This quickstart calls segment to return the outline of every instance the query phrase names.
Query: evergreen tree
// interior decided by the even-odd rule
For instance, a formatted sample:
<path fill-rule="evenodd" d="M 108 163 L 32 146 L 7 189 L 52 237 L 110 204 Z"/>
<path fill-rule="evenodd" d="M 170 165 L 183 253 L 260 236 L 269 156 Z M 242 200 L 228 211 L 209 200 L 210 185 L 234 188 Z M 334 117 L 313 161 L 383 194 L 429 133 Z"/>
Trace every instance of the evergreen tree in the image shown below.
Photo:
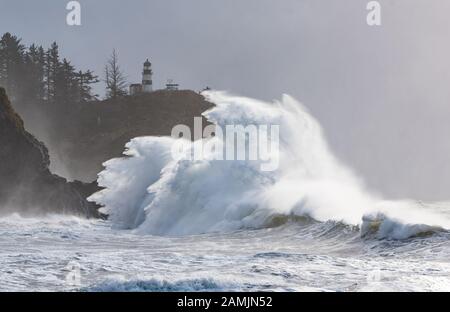
<path fill-rule="evenodd" d="M 21 40 L 9 33 L 5 33 L 0 40 L 0 85 L 4 86 L 9 94 L 16 99 L 20 93 L 21 79 L 24 73 L 24 53 L 25 47 L 21 44 Z"/>
<path fill-rule="evenodd" d="M 44 98 L 44 74 L 45 58 L 44 51 L 42 47 L 38 47 L 32 44 L 29 48 L 24 57 L 24 64 L 25 74 L 23 78 L 23 87 L 22 94 L 25 101 L 36 102 L 41 102 Z"/>
<path fill-rule="evenodd" d="M 58 64 L 55 75 L 54 88 L 54 99 L 56 103 L 65 103 L 78 102 L 78 94 L 79 96 L 78 87 L 78 83 L 76 79 L 75 70 L 68 60 L 64 58 L 62 62 Z"/>
<path fill-rule="evenodd" d="M 50 102 L 54 102 L 56 93 L 56 82 L 60 64 L 59 57 L 59 48 L 55 41 L 48 50 L 46 54 L 45 73 L 46 95 L 46 99 Z"/>
<path fill-rule="evenodd" d="M 76 75 L 78 83 L 79 89 L 79 96 L 80 102 L 87 102 L 96 99 L 98 95 L 93 95 L 92 92 L 92 84 L 98 83 L 99 81 L 98 76 L 96 76 L 93 72 L 89 70 L 85 72 L 84 72 L 80 70 Z"/>
<path fill-rule="evenodd" d="M 39 70 L 40 88 L 38 92 L 37 97 L 38 99 L 43 100 L 45 99 L 45 70 L 46 56 L 44 48 L 41 46 L 39 46 L 37 54 L 37 62 Z"/>
<path fill-rule="evenodd" d="M 99 82 L 98 77 L 90 70 L 85 71 L 76 70 L 67 58 L 60 61 L 59 48 L 55 41 L 46 52 L 42 46 L 37 46 L 33 44 L 27 48 L 21 43 L 21 39 L 14 36 L 9 33 L 5 33 L 0 40 L 0 86 L 4 86 L 11 97 L 18 106 L 31 105 L 38 105 L 43 102 L 65 105 L 71 105 L 75 103 L 84 102 L 95 100 L 97 95 L 92 95 L 92 85 Z M 114 65 L 111 73 L 116 85 L 114 94 L 119 95 L 124 94 L 124 81 L 123 76 L 117 66 L 117 56 L 114 52 Z"/>

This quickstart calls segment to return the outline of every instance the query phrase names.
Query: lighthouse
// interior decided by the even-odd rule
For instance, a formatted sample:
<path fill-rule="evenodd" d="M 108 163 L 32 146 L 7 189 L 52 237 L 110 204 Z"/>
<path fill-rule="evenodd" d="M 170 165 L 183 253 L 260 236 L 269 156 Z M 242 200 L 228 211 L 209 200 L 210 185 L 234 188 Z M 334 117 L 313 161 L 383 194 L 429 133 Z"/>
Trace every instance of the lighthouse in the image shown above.
<path fill-rule="evenodd" d="M 151 64 L 148 59 L 147 59 L 145 63 L 144 62 L 144 67 L 142 75 L 142 92 L 146 93 L 151 92 L 153 91 L 152 82 L 152 73 Z"/>

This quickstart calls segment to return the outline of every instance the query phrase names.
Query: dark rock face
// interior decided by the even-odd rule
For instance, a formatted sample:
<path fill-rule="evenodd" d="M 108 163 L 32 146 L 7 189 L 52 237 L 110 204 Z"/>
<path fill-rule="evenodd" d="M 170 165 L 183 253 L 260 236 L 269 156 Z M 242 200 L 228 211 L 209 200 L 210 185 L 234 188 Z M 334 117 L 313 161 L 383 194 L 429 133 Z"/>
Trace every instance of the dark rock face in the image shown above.
<path fill-rule="evenodd" d="M 188 125 L 193 132 L 194 117 L 201 117 L 203 112 L 213 107 L 212 103 L 207 102 L 203 96 L 195 92 L 187 90 L 173 91 L 160 90 L 150 93 L 144 93 L 133 96 L 128 96 L 109 100 L 86 103 L 77 109 L 67 110 L 61 112 L 49 111 L 44 114 L 50 117 L 53 139 L 45 143 L 50 147 L 51 156 L 58 155 L 59 161 L 63 163 L 71 178 L 87 182 L 96 180 L 98 174 L 103 168 L 102 164 L 109 159 L 122 156 L 125 144 L 135 137 L 144 136 L 170 136 L 173 126 L 180 124 Z M 203 126 L 208 125 L 207 121 L 203 118 Z M 60 123 L 55 125 L 56 120 Z"/>
<path fill-rule="evenodd" d="M 97 206 L 87 201 L 86 197 L 98 189 L 95 184 L 86 184 L 79 182 L 67 182 L 65 179 L 51 173 L 49 169 L 50 162 L 47 148 L 26 131 L 22 120 L 13 110 L 3 88 L 0 88 L 0 213 L 19 212 L 24 214 L 57 213 L 72 214 L 89 217 L 99 217 Z"/>

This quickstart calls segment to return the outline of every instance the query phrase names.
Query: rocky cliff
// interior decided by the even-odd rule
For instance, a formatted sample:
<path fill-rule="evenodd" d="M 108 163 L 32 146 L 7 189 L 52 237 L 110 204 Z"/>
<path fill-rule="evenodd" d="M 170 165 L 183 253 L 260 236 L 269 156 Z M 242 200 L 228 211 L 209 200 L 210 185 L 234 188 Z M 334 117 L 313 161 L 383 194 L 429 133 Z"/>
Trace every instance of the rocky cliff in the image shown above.
<path fill-rule="evenodd" d="M 44 114 L 49 117 L 51 128 L 51 140 L 45 142 L 49 146 L 52 159 L 56 158 L 65 171 L 60 174 L 68 173 L 67 177 L 88 182 L 96 180 L 97 175 L 102 169 L 102 163 L 112 158 L 121 157 L 125 144 L 135 137 L 144 136 L 170 136 L 174 125 L 183 124 L 193 129 L 194 117 L 200 117 L 203 112 L 212 107 L 212 104 L 206 101 L 203 96 L 195 92 L 187 90 L 173 91 L 160 90 L 155 92 L 123 97 L 115 99 L 85 103 L 77 108 L 60 105 L 64 109 L 55 113 L 55 109 Z M 205 119 L 203 125 L 207 124 Z"/>
<path fill-rule="evenodd" d="M 24 214 L 55 213 L 63 213 L 80 215 L 90 217 L 99 217 L 97 206 L 86 201 L 86 197 L 97 189 L 96 185 L 77 182 L 67 182 L 65 179 L 51 173 L 49 169 L 50 162 L 47 148 L 33 136 L 25 130 L 23 121 L 14 111 L 7 97 L 4 89 L 0 87 L 0 213 L 17 212 Z"/>

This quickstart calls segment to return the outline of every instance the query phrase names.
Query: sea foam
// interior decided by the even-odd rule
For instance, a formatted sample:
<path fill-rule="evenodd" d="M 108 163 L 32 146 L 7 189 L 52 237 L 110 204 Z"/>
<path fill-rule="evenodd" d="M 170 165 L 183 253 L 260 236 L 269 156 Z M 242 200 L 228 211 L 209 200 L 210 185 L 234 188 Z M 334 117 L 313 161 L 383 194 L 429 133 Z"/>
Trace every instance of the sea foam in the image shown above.
<path fill-rule="evenodd" d="M 209 122 L 224 128 L 228 125 L 279 125 L 279 168 L 270 172 L 261 171 L 258 161 L 228 161 L 215 159 L 206 155 L 201 160 L 173 159 L 171 150 L 176 140 L 168 137 L 142 137 L 131 140 L 126 146 L 126 157 L 110 160 L 104 164 L 105 170 L 99 174 L 98 182 L 104 189 L 89 198 L 103 206 L 103 210 L 117 228 L 132 229 L 137 233 L 159 235 L 183 235 L 210 232 L 223 232 L 243 229 L 264 227 L 273 215 L 288 215 L 307 216 L 318 221 L 332 220 L 354 225 L 364 225 L 363 218 L 374 221 L 369 217 L 382 213 L 384 225 L 382 237 L 403 238 L 415 235 L 413 227 L 404 225 L 421 224 L 446 229 L 450 228 L 450 218 L 446 215 L 425 211 L 411 201 L 384 201 L 367 191 L 362 181 L 333 155 L 325 139 L 320 125 L 303 105 L 290 96 L 284 95 L 281 100 L 271 103 L 248 98 L 230 95 L 224 92 L 209 91 L 202 94 L 216 106 L 203 114 Z M 215 137 L 188 143 L 192 149 Z M 422 231 L 423 227 L 416 227 L 417 231 Z M 387 223 L 391 218 L 396 222 Z"/>

